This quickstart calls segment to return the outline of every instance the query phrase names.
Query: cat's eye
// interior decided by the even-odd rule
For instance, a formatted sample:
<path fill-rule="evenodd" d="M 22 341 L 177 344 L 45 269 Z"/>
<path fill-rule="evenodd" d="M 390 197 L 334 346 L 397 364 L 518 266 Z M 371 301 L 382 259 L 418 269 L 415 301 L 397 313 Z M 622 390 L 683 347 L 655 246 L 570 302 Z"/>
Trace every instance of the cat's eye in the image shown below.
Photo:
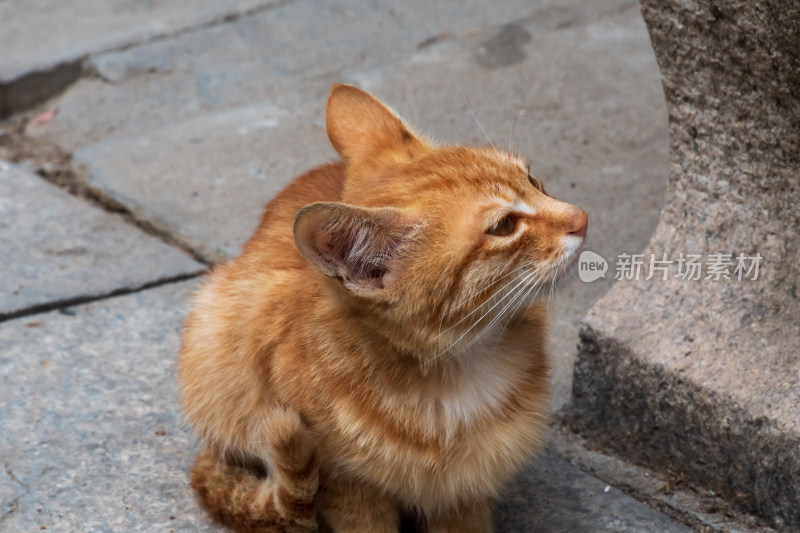
<path fill-rule="evenodd" d="M 509 235 L 513 233 L 516 227 L 516 220 L 509 215 L 503 218 L 487 229 L 485 233 L 490 235 L 497 236 L 505 236 Z"/>
<path fill-rule="evenodd" d="M 532 186 L 544 194 L 547 195 L 547 194 L 541 182 L 532 177 L 529 173 L 528 175 L 528 179 Z"/>

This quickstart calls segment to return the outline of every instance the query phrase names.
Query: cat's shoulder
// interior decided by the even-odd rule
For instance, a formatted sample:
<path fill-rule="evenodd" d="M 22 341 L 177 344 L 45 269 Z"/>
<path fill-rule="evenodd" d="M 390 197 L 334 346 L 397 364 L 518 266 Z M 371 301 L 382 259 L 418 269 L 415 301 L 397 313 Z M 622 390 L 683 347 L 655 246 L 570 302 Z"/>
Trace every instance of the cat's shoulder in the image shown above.
<path fill-rule="evenodd" d="M 302 269 L 310 266 L 296 250 L 292 228 L 297 213 L 302 207 L 315 202 L 323 202 L 338 201 L 341 197 L 345 181 L 344 164 L 340 162 L 317 167 L 295 179 L 281 191 L 266 205 L 257 228 L 255 232 L 242 248 L 242 253 L 234 262 L 240 275 L 245 275 L 252 270 L 266 271 L 276 269 Z"/>

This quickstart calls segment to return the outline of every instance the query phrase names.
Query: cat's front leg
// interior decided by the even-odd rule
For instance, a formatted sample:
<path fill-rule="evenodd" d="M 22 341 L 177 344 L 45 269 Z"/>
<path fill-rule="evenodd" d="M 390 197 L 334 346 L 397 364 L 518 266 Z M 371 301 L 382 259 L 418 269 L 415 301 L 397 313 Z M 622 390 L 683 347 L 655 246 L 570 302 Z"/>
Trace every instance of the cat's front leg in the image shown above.
<path fill-rule="evenodd" d="M 492 523 L 491 518 L 493 502 L 489 500 L 484 502 L 478 502 L 468 505 L 461 506 L 453 511 L 444 513 L 440 515 L 429 517 L 428 522 L 428 533 L 492 533 Z"/>
<path fill-rule="evenodd" d="M 398 504 L 378 489 L 354 480 L 338 479 L 325 481 L 324 487 L 321 487 L 318 502 L 318 512 L 333 532 L 338 533 L 397 533 L 400 526 L 400 514 Z"/>

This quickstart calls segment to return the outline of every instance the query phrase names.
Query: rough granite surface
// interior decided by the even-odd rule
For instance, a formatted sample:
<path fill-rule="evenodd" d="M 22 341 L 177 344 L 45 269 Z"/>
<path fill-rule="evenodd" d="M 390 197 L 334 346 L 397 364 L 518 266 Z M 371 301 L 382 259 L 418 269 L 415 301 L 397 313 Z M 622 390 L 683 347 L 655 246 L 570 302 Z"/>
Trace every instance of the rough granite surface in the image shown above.
<path fill-rule="evenodd" d="M 0 319 L 39 307 L 65 301 L 94 297 L 117 291 L 134 289 L 163 280 L 201 272 L 205 267 L 177 249 L 169 246 L 124 221 L 121 217 L 103 211 L 69 195 L 40 177 L 0 160 L 0 291 Z"/>
<path fill-rule="evenodd" d="M 701 254 L 706 265 L 712 253 L 732 254 L 731 279 L 706 279 L 685 281 L 670 275 L 668 280 L 619 282 L 588 314 L 576 367 L 573 394 L 576 425 L 629 458 L 679 472 L 785 528 L 800 528 L 800 294 L 800 24 L 800 4 L 793 1 L 642 0 L 642 7 L 662 73 L 670 120 L 671 171 L 668 198 L 659 226 L 644 254 Z M 738 279 L 734 272 L 737 255 L 762 256 L 758 279 Z"/>

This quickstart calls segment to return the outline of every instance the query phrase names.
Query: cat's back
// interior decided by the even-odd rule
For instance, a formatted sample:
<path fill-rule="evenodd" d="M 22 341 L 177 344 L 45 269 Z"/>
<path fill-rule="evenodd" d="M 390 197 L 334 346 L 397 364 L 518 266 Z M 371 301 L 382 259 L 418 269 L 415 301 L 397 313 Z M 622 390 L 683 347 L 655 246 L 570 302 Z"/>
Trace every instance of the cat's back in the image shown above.
<path fill-rule="evenodd" d="M 245 244 L 241 256 L 231 264 L 242 263 L 243 267 L 263 268 L 267 267 L 283 269 L 292 268 L 305 268 L 309 266 L 308 262 L 300 256 L 295 246 L 292 228 L 297 213 L 302 207 L 315 202 L 329 202 L 340 201 L 344 187 L 345 176 L 343 163 L 339 162 L 318 167 L 297 178 L 268 203 L 262 215 L 259 226 L 254 234 Z"/>
<path fill-rule="evenodd" d="M 261 374 L 270 366 L 268 348 L 279 340 L 288 341 L 290 327 L 302 321 L 305 306 L 303 299 L 314 298 L 308 281 L 313 275 L 312 267 L 300 255 L 295 246 L 292 227 L 297 211 L 309 203 L 339 200 L 344 182 L 342 163 L 319 167 L 297 178 L 274 198 L 266 207 L 257 230 L 244 246 L 241 255 L 231 262 L 216 267 L 208 276 L 196 295 L 193 306 L 186 320 L 178 364 L 178 371 L 184 405 L 189 416 L 205 437 L 225 441 L 237 441 L 247 434 L 247 417 L 231 417 L 230 413 L 252 414 L 263 404 L 268 387 L 269 377 Z M 242 372 L 245 367 L 262 370 L 256 372 Z"/>
<path fill-rule="evenodd" d="M 343 164 L 337 163 L 318 167 L 295 179 L 266 205 L 257 229 L 243 247 L 242 253 L 234 260 L 219 266 L 208 276 L 195 301 L 195 305 L 187 322 L 187 333 L 199 321 L 207 329 L 219 329 L 246 338 L 255 332 L 255 328 L 263 328 L 265 317 L 277 317 L 275 306 L 282 305 L 282 293 L 293 290 L 293 286 L 308 287 L 307 280 L 313 277 L 312 267 L 298 252 L 294 242 L 293 225 L 298 210 L 310 203 L 322 201 L 335 201 L 340 198 L 344 183 Z M 287 316 L 293 315 L 290 309 L 280 309 Z M 298 303 L 296 298 L 291 298 L 294 303 Z"/>
<path fill-rule="evenodd" d="M 318 167 L 297 178 L 281 191 L 266 206 L 257 229 L 243 247 L 242 253 L 234 260 L 216 267 L 209 275 L 196 297 L 194 306 L 187 320 L 185 342 L 193 337 L 193 330 L 203 330 L 194 333 L 209 338 L 223 338 L 227 346 L 240 345 L 245 339 L 261 337 L 258 330 L 270 325 L 263 322 L 271 317 L 279 322 L 281 316 L 293 317 L 299 309 L 298 293 L 308 293 L 309 279 L 313 279 L 313 267 L 298 253 L 293 236 L 293 223 L 299 209 L 313 202 L 336 201 L 340 198 L 344 184 L 344 170 L 342 162 Z M 289 301 L 295 306 L 287 306 L 286 291 L 294 295 Z M 277 330 L 276 324 L 270 329 Z"/>

